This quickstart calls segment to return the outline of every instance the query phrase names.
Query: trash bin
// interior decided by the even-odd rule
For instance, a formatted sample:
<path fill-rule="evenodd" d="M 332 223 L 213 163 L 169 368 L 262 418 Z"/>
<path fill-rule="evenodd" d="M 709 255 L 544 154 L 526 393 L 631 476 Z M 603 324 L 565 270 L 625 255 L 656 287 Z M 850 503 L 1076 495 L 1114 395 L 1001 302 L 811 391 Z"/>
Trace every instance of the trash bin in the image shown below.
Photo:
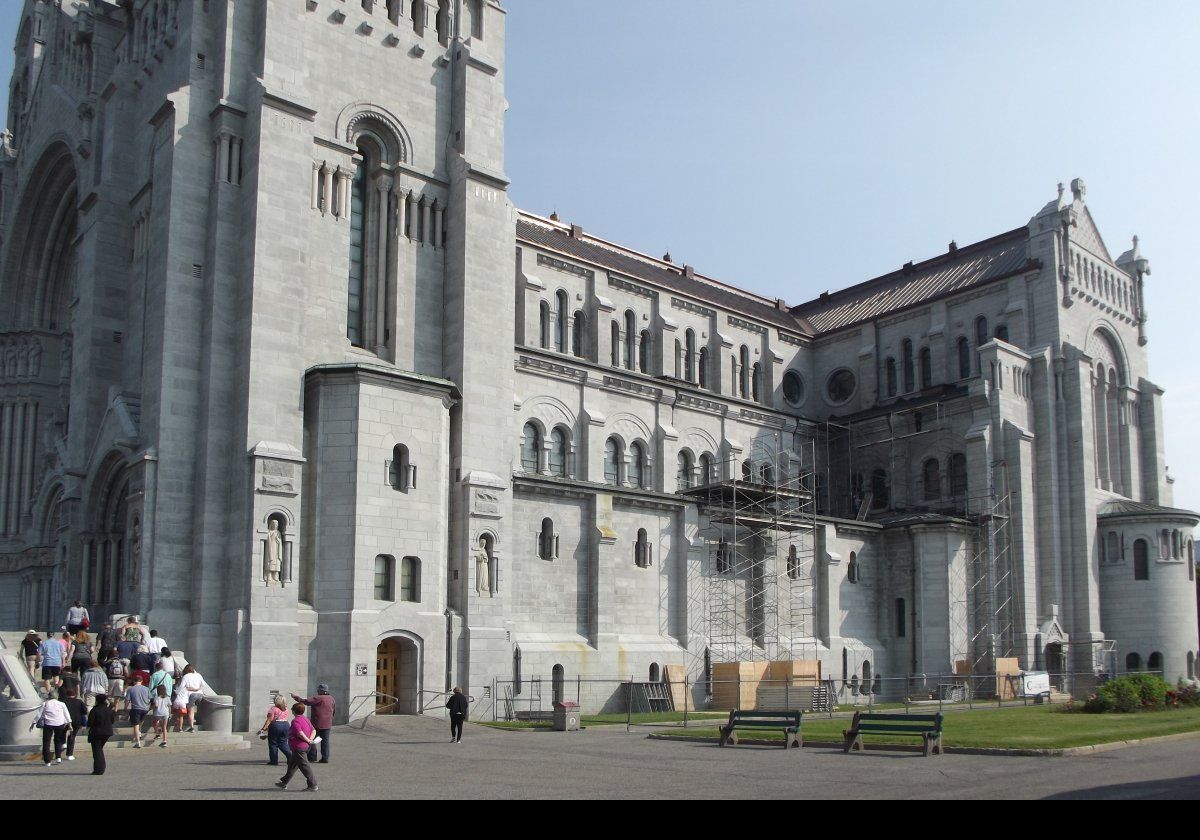
<path fill-rule="evenodd" d="M 579 722 L 579 704 L 567 701 L 568 702 L 554 702 L 554 731 L 578 731 L 580 727 Z"/>
<path fill-rule="evenodd" d="M 216 732 L 229 735 L 233 730 L 233 714 L 234 706 L 232 697 L 225 695 L 210 695 L 204 697 L 199 705 L 199 716 L 203 731 Z"/>

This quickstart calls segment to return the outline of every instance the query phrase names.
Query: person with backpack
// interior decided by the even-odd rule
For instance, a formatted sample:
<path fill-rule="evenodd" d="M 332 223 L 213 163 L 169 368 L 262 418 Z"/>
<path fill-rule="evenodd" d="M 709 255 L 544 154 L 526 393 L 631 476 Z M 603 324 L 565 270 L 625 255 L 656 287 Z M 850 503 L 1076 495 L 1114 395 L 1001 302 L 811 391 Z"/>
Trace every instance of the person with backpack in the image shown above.
<path fill-rule="evenodd" d="M 107 695 L 114 703 L 125 698 L 125 682 L 128 674 L 125 662 L 116 656 L 108 661 L 106 668 L 106 675 L 108 679 Z"/>

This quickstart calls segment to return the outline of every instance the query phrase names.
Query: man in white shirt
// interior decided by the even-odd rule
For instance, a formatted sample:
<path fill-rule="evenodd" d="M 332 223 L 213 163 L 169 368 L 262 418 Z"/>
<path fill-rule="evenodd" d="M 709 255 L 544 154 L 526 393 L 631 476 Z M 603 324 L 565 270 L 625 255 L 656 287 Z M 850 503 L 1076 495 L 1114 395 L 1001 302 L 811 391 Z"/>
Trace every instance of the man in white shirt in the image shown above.
<path fill-rule="evenodd" d="M 163 648 L 167 647 L 165 640 L 158 636 L 158 630 L 152 629 L 149 632 L 149 638 L 146 644 L 149 652 L 157 656 L 161 656 Z"/>

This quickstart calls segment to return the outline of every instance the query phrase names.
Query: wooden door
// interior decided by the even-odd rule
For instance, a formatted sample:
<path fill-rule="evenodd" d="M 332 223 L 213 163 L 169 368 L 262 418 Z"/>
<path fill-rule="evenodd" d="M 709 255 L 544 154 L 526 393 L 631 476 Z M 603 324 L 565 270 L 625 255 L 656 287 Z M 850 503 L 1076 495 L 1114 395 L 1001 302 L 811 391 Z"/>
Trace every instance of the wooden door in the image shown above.
<path fill-rule="evenodd" d="M 376 696 L 376 714 L 394 713 L 398 707 L 395 698 L 399 696 L 400 663 L 400 645 L 393 639 L 388 639 L 379 645 L 377 652 L 376 689 L 380 696 Z"/>

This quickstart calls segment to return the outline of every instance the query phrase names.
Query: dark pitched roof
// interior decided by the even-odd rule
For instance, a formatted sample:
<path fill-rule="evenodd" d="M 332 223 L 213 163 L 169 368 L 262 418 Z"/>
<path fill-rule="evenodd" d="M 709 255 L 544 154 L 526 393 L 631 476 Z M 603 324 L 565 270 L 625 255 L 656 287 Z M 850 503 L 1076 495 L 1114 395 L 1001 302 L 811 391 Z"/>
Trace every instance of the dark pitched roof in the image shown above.
<path fill-rule="evenodd" d="M 698 275 L 688 278 L 680 268 L 671 268 L 670 264 L 586 235 L 576 236 L 560 225 L 523 214 L 518 217 L 516 236 L 518 240 L 619 273 L 677 293 L 708 302 L 721 309 L 795 333 L 812 334 L 803 322 L 786 309 L 779 309 L 773 302 Z"/>
<path fill-rule="evenodd" d="M 1030 258 L 1027 251 L 1028 227 L 1020 228 L 836 292 L 826 293 L 817 299 L 793 308 L 791 312 L 807 322 L 817 334 L 830 332 L 986 283 L 1039 267 L 1041 263 Z"/>
<path fill-rule="evenodd" d="M 1193 520 L 1200 520 L 1200 514 L 1188 510 L 1162 506 L 1156 504 L 1122 499 L 1107 501 L 1099 506 L 1097 512 L 1098 518 L 1144 517 L 1149 516 Z"/>

